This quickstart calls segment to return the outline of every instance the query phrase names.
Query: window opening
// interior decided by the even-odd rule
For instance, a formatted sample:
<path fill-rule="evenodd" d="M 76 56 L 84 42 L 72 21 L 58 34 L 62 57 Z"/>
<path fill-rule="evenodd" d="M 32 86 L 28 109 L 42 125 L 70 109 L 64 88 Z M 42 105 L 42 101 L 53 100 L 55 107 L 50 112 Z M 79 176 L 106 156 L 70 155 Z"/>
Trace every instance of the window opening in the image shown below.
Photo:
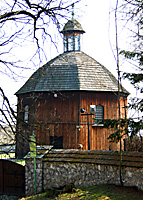
<path fill-rule="evenodd" d="M 104 117 L 104 107 L 100 105 L 98 105 L 96 106 L 95 119 L 95 124 L 101 124 Z"/>
<path fill-rule="evenodd" d="M 80 50 L 80 35 L 76 35 L 75 38 L 75 50 L 81 51 Z"/>
<path fill-rule="evenodd" d="M 63 136 L 50 136 L 50 145 L 53 145 L 53 148 L 56 149 L 63 149 Z"/>
<path fill-rule="evenodd" d="M 68 37 L 64 36 L 64 52 L 67 51 L 67 38 Z"/>
<path fill-rule="evenodd" d="M 24 122 L 28 123 L 29 111 L 29 106 L 27 104 L 24 108 Z"/>
<path fill-rule="evenodd" d="M 69 36 L 68 37 L 68 51 L 73 51 L 74 45 L 73 36 L 71 35 Z"/>

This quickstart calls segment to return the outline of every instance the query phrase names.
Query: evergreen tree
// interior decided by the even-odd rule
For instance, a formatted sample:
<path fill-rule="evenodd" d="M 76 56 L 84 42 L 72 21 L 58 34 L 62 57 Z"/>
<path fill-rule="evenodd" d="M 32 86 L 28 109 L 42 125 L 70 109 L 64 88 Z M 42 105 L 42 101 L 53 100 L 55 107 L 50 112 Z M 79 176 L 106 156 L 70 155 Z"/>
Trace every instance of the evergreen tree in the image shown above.
<path fill-rule="evenodd" d="M 121 50 L 120 53 L 122 55 L 128 60 L 129 60 L 134 64 L 135 68 L 135 72 L 129 73 L 125 72 L 123 75 L 123 78 L 128 79 L 133 86 L 135 87 L 139 94 L 143 93 L 143 42 L 142 44 L 143 38 L 143 1 L 141 0 L 124 0 L 124 5 L 123 3 L 122 7 L 124 11 L 123 15 L 127 23 L 128 23 L 132 24 L 131 29 L 133 41 L 130 46 L 130 50 Z M 129 129 L 131 138 L 138 133 L 142 128 L 143 130 L 143 117 L 142 113 L 143 111 L 143 98 L 138 96 L 132 98 L 128 106 L 129 108 L 134 109 L 140 114 L 137 116 L 133 116 L 133 118 L 129 120 L 128 121 Z"/>
<path fill-rule="evenodd" d="M 132 25 L 130 29 L 133 41 L 131 42 L 130 43 L 130 49 L 125 50 L 121 50 L 121 51 L 117 53 L 121 55 L 127 60 L 134 65 L 136 71 L 132 72 L 124 72 L 122 78 L 127 79 L 129 80 L 131 84 L 135 87 L 138 92 L 138 93 L 142 94 L 143 92 L 143 42 L 142 44 L 143 36 L 143 1 L 141 0 L 123 0 L 123 4 L 115 11 L 118 12 L 118 16 L 123 19 L 125 23 L 125 27 L 129 28 L 128 24 Z M 140 115 L 135 115 L 128 119 L 124 118 L 125 119 L 119 119 L 115 120 L 109 119 L 104 120 L 104 127 L 109 128 L 115 130 L 114 133 L 109 136 L 110 141 L 113 142 L 119 142 L 121 138 L 123 138 L 125 134 L 129 143 L 129 150 L 131 150 L 132 149 L 130 144 L 134 137 L 135 137 L 142 131 L 143 127 L 143 114 L 142 116 L 143 108 L 143 98 L 138 96 L 131 98 L 129 103 L 128 104 L 128 109 L 133 109 Z M 140 137 L 142 141 L 142 136 L 140 136 Z M 129 37 L 130 41 L 131 37 Z"/>

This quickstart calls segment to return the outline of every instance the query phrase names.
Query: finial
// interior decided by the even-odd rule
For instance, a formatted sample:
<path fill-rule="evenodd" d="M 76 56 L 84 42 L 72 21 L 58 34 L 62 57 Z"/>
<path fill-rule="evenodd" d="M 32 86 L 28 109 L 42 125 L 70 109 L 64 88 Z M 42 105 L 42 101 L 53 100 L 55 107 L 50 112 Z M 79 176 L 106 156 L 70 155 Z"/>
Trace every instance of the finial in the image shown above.
<path fill-rule="evenodd" d="M 74 2 L 72 5 L 72 19 L 74 19 Z"/>

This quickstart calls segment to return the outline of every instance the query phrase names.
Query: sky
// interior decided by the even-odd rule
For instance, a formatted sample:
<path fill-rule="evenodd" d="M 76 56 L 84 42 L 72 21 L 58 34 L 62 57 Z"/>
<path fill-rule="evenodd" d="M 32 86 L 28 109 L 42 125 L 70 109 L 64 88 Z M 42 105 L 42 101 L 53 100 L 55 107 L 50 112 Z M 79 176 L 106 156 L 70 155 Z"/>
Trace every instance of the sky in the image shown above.
<path fill-rule="evenodd" d="M 80 12 L 78 12 L 78 7 L 77 9 L 75 5 L 75 17 L 81 24 L 86 33 L 84 33 L 82 40 L 82 46 L 81 50 L 96 60 L 103 65 L 113 73 L 113 75 L 117 77 L 117 69 L 115 55 L 116 54 L 115 47 L 116 43 L 115 42 L 115 15 L 113 9 L 112 9 L 115 4 L 116 0 L 82 0 L 83 4 L 83 7 L 80 7 Z M 19 78 L 18 82 L 8 77 L 1 77 L 1 84 L 10 100 L 12 105 L 17 105 L 17 99 L 14 93 L 21 87 L 34 71 L 23 71 L 25 78 Z M 120 49 L 128 48 L 127 37 L 128 37 L 127 30 L 122 29 L 122 25 L 119 21 L 118 30 L 118 41 Z M 51 48 L 49 54 L 44 62 L 46 62 L 58 55 L 58 54 L 63 52 L 62 38 L 60 37 L 59 42 L 58 53 L 55 48 Z M 127 71 L 132 67 L 122 59 L 120 61 L 120 71 Z M 123 81 L 123 85 L 131 94 L 135 95 L 136 92 L 132 86 L 127 81 Z M 18 53 L 26 57 L 27 53 L 31 51 L 31 49 L 22 48 L 24 49 Z"/>

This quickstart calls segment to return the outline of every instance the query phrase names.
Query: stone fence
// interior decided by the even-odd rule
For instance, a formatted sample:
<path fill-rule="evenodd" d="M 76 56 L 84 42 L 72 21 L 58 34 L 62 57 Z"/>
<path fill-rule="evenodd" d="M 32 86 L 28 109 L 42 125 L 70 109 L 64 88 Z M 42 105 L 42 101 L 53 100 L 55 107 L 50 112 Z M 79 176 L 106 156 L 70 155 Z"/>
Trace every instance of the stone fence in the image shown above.
<path fill-rule="evenodd" d="M 72 184 L 76 187 L 100 184 L 115 184 L 120 185 L 119 174 L 119 152 L 111 151 L 101 151 L 93 150 L 89 151 L 69 150 L 51 150 L 42 157 L 44 158 L 36 158 L 36 166 L 37 188 L 37 194 L 48 189 L 58 188 L 62 187 L 67 184 Z M 123 152 L 122 161 L 122 179 L 125 186 L 135 186 L 139 189 L 143 190 L 143 153 L 131 152 Z M 26 176 L 26 196 L 33 194 L 35 193 L 34 185 L 34 168 L 33 159 L 29 158 L 30 159 L 26 159 L 25 178 Z"/>

